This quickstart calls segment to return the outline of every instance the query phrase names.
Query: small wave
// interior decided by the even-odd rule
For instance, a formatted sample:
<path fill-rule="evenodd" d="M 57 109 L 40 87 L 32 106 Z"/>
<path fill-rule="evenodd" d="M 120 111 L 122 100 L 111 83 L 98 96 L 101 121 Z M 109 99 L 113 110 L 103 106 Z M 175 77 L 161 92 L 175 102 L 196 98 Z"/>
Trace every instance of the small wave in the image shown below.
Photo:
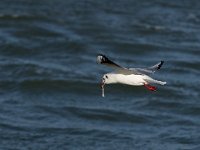
<path fill-rule="evenodd" d="M 90 121 L 96 121 L 115 122 L 121 122 L 126 123 L 124 122 L 131 123 L 143 123 L 150 122 L 150 119 L 151 117 L 147 115 L 137 114 L 132 114 L 124 112 L 116 111 L 117 110 L 101 109 L 86 108 L 80 107 L 64 107 L 58 108 L 42 106 L 38 106 L 40 109 L 44 111 L 53 114 L 57 114 L 55 115 L 66 117 L 64 116 L 69 116 L 69 114 L 79 118 L 82 119 Z"/>
<path fill-rule="evenodd" d="M 1 13 L 0 16 L 0 20 L 15 20 L 19 21 L 20 20 L 25 21 L 29 20 L 28 21 L 38 20 L 37 21 L 41 20 L 42 21 L 46 20 L 47 22 L 48 20 L 51 21 L 46 17 L 48 16 L 38 15 L 34 15 L 26 13 L 15 13 L 13 14 L 9 13 L 11 14 L 7 13 Z"/>

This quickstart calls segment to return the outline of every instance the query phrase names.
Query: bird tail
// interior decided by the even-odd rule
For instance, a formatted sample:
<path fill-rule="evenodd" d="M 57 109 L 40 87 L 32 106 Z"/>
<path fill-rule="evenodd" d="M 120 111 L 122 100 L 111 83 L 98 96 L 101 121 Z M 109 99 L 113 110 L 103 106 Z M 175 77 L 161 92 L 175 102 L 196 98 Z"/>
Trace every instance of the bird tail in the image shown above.
<path fill-rule="evenodd" d="M 150 79 L 146 80 L 148 83 L 149 83 L 157 84 L 164 85 L 168 82 L 162 81 L 157 80 L 153 79 L 148 80 Z"/>
<path fill-rule="evenodd" d="M 161 85 L 165 85 L 167 82 L 160 81 L 156 80 L 156 83 Z"/>

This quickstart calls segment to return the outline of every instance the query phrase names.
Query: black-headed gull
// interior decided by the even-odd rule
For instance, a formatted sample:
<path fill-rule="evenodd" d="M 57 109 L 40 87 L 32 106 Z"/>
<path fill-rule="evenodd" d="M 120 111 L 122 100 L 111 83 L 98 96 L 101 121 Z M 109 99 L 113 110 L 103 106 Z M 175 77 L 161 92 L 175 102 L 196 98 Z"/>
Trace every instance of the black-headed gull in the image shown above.
<path fill-rule="evenodd" d="M 110 73 L 104 74 L 102 78 L 101 86 L 102 90 L 102 95 L 104 98 L 104 85 L 107 84 L 112 84 L 117 83 L 130 85 L 135 86 L 143 86 L 147 88 L 148 90 L 152 91 L 156 91 L 156 87 L 154 86 L 149 85 L 152 84 L 156 84 L 165 85 L 166 83 L 167 82 L 159 81 L 154 79 L 147 75 L 154 73 L 155 71 L 160 69 L 164 62 L 165 61 L 160 61 L 160 62 L 148 68 L 126 68 L 119 65 L 109 59 L 104 55 L 101 54 L 97 56 L 97 63 L 106 65 L 112 67 L 115 71 Z"/>

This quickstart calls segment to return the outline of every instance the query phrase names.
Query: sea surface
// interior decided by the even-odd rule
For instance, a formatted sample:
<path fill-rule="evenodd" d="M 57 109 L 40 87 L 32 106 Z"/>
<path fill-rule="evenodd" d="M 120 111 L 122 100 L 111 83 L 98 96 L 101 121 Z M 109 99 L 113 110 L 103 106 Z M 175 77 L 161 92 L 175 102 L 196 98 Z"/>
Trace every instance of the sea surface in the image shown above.
<path fill-rule="evenodd" d="M 200 150 L 200 21 L 200 1 L 195 0 L 87 0 L 0 0 L 0 150 Z M 162 69 L 155 73 L 152 77 L 159 80 L 168 82 L 165 86 L 157 85 L 157 92 L 148 91 L 144 86 L 138 87 L 123 85 L 105 85 L 105 98 L 101 97 L 100 81 L 104 74 L 113 70 L 95 62 L 97 54 L 103 54 L 124 67 L 148 67 L 155 64 L 161 60 L 165 61 Z"/>

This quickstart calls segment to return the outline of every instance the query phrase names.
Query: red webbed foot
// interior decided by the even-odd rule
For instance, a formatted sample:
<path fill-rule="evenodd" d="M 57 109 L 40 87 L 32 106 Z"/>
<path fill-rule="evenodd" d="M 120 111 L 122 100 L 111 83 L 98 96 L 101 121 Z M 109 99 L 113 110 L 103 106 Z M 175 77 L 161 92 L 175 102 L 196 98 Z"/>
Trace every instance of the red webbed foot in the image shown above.
<path fill-rule="evenodd" d="M 144 85 L 148 90 L 152 91 L 156 91 L 156 87 L 154 86 L 152 86 L 148 84 L 144 84 Z"/>

